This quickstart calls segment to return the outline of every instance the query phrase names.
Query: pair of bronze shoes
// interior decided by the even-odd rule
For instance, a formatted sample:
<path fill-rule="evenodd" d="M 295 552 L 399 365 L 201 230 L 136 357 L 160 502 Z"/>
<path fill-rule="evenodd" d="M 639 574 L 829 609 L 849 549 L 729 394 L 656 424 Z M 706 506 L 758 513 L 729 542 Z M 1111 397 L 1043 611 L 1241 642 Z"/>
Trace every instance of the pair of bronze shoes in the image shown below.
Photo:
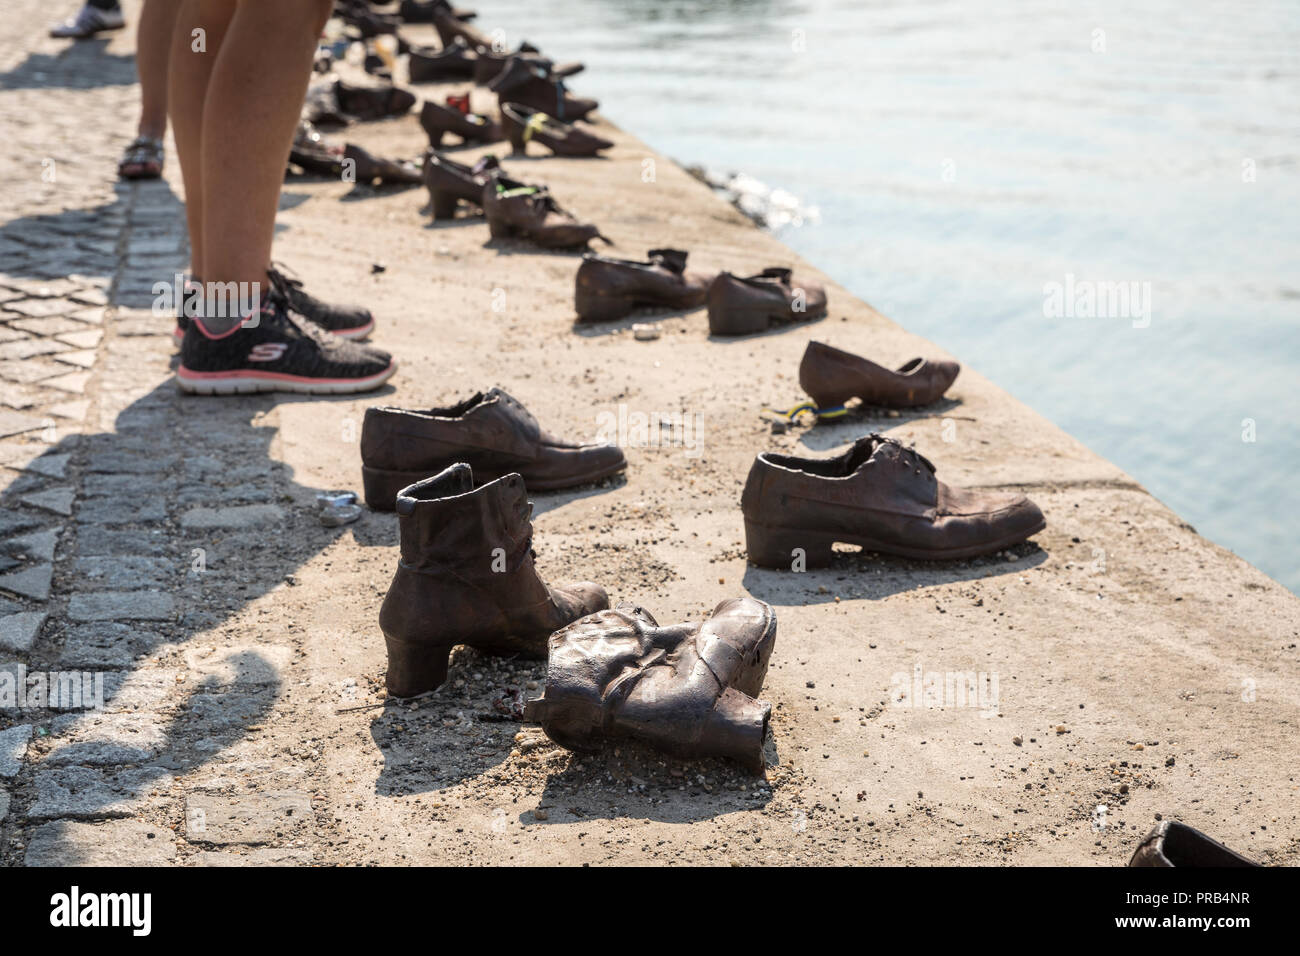
<path fill-rule="evenodd" d="M 486 482 L 476 478 L 470 464 L 457 463 L 436 475 L 403 488 L 396 496 L 401 559 L 379 614 L 388 657 L 386 684 L 391 695 L 405 698 L 434 690 L 446 680 L 451 649 L 463 643 L 485 653 L 548 658 L 544 693 L 525 704 L 524 719 L 540 722 L 546 734 L 565 748 L 597 751 L 606 740 L 631 737 L 682 758 L 729 757 L 760 773 L 772 705 L 758 698 L 775 642 L 776 620 L 772 607 L 748 597 L 721 602 L 706 621 L 661 627 L 645 609 L 625 604 L 610 612 L 607 593 L 597 584 L 584 581 L 550 588 L 536 571 L 532 546 L 531 505 L 523 478 L 515 472 Z"/>
<path fill-rule="evenodd" d="M 568 92 L 564 80 L 582 70 L 581 64 L 570 64 L 556 67 L 550 60 L 535 54 L 524 54 L 509 57 L 496 75 L 485 86 L 497 94 L 500 107 L 510 103 L 522 105 L 541 111 L 563 122 L 571 122 L 584 119 L 600 105 L 595 99 L 574 96 Z"/>
<path fill-rule="evenodd" d="M 717 335 L 741 335 L 765 331 L 776 326 L 811 320 L 826 314 L 825 287 L 812 281 L 794 281 L 791 270 L 773 266 L 755 276 L 739 277 L 727 271 L 714 275 L 686 271 L 686 251 L 655 248 L 644 262 L 591 255 L 585 256 L 575 278 L 575 308 L 581 322 L 611 321 L 625 316 L 638 306 L 653 306 L 677 310 L 708 306 L 710 332 Z"/>
<path fill-rule="evenodd" d="M 420 123 L 429 139 L 430 147 L 435 150 L 442 149 L 444 136 L 450 133 L 460 138 L 462 145 L 482 144 L 500 141 L 503 137 L 501 125 L 491 118 L 452 106 L 426 100 L 421 108 Z"/>
<path fill-rule="evenodd" d="M 502 103 L 501 108 L 501 123 L 505 135 L 516 154 L 525 155 L 529 142 L 535 142 L 549 149 L 554 155 L 570 157 L 592 157 L 613 146 L 612 142 L 574 125 L 560 121 L 540 110 L 519 103 Z"/>

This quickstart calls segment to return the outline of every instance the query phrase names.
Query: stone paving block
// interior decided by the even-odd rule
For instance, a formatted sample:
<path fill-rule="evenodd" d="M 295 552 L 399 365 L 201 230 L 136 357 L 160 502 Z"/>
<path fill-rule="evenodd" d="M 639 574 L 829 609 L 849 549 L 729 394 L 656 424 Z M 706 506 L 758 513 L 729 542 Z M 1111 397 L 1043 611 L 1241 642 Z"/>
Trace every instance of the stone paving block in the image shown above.
<path fill-rule="evenodd" d="M 200 729 L 205 738 L 224 732 L 241 732 L 250 723 L 260 722 L 274 705 L 278 689 L 274 686 L 247 686 L 220 693 L 196 693 L 188 698 L 187 725 Z M 219 745 L 214 744 L 213 749 L 219 749 Z"/>
<path fill-rule="evenodd" d="M 20 500 L 27 504 L 66 516 L 71 515 L 73 504 L 75 500 L 75 489 L 68 487 L 56 487 L 22 496 Z"/>
<path fill-rule="evenodd" d="M 107 591 L 94 593 L 81 592 L 73 594 L 69 602 L 68 617 L 75 621 L 148 620 L 171 620 L 175 615 L 174 600 L 170 594 L 148 591 Z"/>
<path fill-rule="evenodd" d="M 66 372 L 66 367 L 42 357 L 33 357 L 25 359 L 0 361 L 0 378 L 22 385 L 28 385 L 57 376 Z"/>
<path fill-rule="evenodd" d="M 32 337 L 32 338 L 11 339 L 0 344 L 0 361 L 19 360 L 36 356 L 72 351 L 72 346 L 52 339 Z"/>
<path fill-rule="evenodd" d="M 165 640 L 155 632 L 116 622 L 99 622 L 71 626 L 67 631 L 60 660 L 62 666 L 115 669 L 129 667 L 138 657 L 151 651 Z"/>
<path fill-rule="evenodd" d="M 120 474 L 153 474 L 169 470 L 177 461 L 174 456 L 151 454 L 144 452 L 137 454 L 120 451 L 107 451 L 92 454 L 87 463 L 87 470 L 93 473 Z"/>
<path fill-rule="evenodd" d="M 112 820 L 98 824 L 58 821 L 42 825 L 31 834 L 23 863 L 29 867 L 75 866 L 79 867 L 150 866 L 163 866 L 173 863 L 176 857 L 175 835 L 170 829 L 132 820 Z"/>
<path fill-rule="evenodd" d="M 3 308 L 27 317 L 8 323 L 13 327 L 39 335 L 52 335 L 60 331 L 71 331 L 77 324 L 63 319 L 62 316 L 79 308 L 79 304 L 63 298 L 37 299 L 30 298 L 4 304 Z"/>
<path fill-rule="evenodd" d="M 49 596 L 52 579 L 52 565 L 39 565 L 0 576 L 0 588 L 33 599 L 43 601 Z"/>
<path fill-rule="evenodd" d="M 283 517 L 283 511 L 277 506 L 266 504 L 217 508 L 200 507 L 189 510 L 181 518 L 182 527 L 192 530 L 233 529 L 247 529 L 264 527 L 279 524 Z"/>
<path fill-rule="evenodd" d="M 59 342 L 78 349 L 92 350 L 97 348 L 104 334 L 101 329 L 88 329 L 80 328 L 79 330 L 60 334 L 56 337 Z"/>
<path fill-rule="evenodd" d="M 47 616 L 47 612 L 21 612 L 0 617 L 0 648 L 13 651 L 26 652 L 30 650 Z"/>
<path fill-rule="evenodd" d="M 42 380 L 42 386 L 53 388 L 72 394 L 82 394 L 91 377 L 91 373 L 78 371 Z"/>
<path fill-rule="evenodd" d="M 26 466 L 27 470 L 52 478 L 62 478 L 66 476 L 66 469 L 71 457 L 71 454 L 52 454 L 46 453 L 30 461 Z"/>
<path fill-rule="evenodd" d="M 109 713 L 153 713 L 172 702 L 176 697 L 178 690 L 187 691 L 189 675 L 180 669 L 170 668 L 142 667 L 144 668 L 106 673 L 104 681 L 106 703 L 104 710 Z"/>
<path fill-rule="evenodd" d="M 160 555 L 167 552 L 170 538 L 160 529 L 122 529 L 108 526 L 92 525 L 79 525 L 77 531 L 77 551 L 83 555 L 138 554 L 143 555 Z"/>
<path fill-rule="evenodd" d="M 97 325 L 102 325 L 105 311 L 103 308 L 84 308 L 68 314 L 66 317 L 84 324 Z"/>
<path fill-rule="evenodd" d="M 11 555 L 44 561 L 52 561 L 60 532 L 59 528 L 48 529 L 11 537 L 0 543 L 0 550 Z"/>
<path fill-rule="evenodd" d="M 4 788 L 0 788 L 0 823 L 3 823 L 8 815 L 11 799 L 10 795 Z"/>
<path fill-rule="evenodd" d="M 76 713 L 59 715 L 50 722 L 53 749 L 42 758 L 40 766 L 110 766 L 142 763 L 165 751 L 169 742 L 158 715 L 133 713 Z"/>
<path fill-rule="evenodd" d="M 248 845 L 262 844 L 292 838 L 311 827 L 314 821 L 310 797 L 307 793 L 299 791 L 235 795 L 192 793 L 187 796 L 185 809 L 186 837 L 190 842 L 219 845 L 243 844 Z"/>
<path fill-rule="evenodd" d="M 0 778 L 12 778 L 20 772 L 33 730 L 33 725 L 20 725 L 0 731 Z"/>
<path fill-rule="evenodd" d="M 80 523 L 105 525 L 142 524 L 164 521 L 168 514 L 166 501 L 144 493 L 149 482 L 139 481 L 134 497 L 102 497 L 88 498 L 81 503 L 78 517 Z"/>
<path fill-rule="evenodd" d="M 167 792 L 173 785 L 173 776 L 159 768 L 149 767 L 112 772 L 97 768 L 83 767 L 39 767 L 32 782 L 36 797 L 27 815 L 32 821 L 64 818 L 79 819 L 103 819 L 135 815 L 145 808 L 151 800 Z"/>
<path fill-rule="evenodd" d="M 88 412 L 90 404 L 88 400 L 77 400 L 75 401 L 65 402 L 50 406 L 46 410 L 51 414 L 58 417 L 76 421 L 84 421 Z"/>
<path fill-rule="evenodd" d="M 52 280 L 42 279 L 5 279 L 5 285 L 13 289 L 24 292 L 28 297 L 37 298 L 55 298 L 69 295 L 87 287 L 88 283 L 82 279 L 75 279 L 69 277 Z"/>
<path fill-rule="evenodd" d="M 163 588 L 177 580 L 188 567 L 167 559 L 142 556 L 113 555 L 109 556 L 80 556 L 74 561 L 73 570 L 77 576 L 79 585 L 112 590 L 124 590 L 134 588 Z"/>
<path fill-rule="evenodd" d="M 89 369 L 93 367 L 96 360 L 97 354 L 92 348 L 86 350 L 66 351 L 55 355 L 55 361 L 81 369 Z"/>
<path fill-rule="evenodd" d="M 8 437 L 40 429 L 46 427 L 46 418 L 18 412 L 0 410 L 0 438 Z"/>
<path fill-rule="evenodd" d="M 72 301 L 89 306 L 104 306 L 108 304 L 108 298 L 106 292 L 100 289 L 87 289 L 73 293 L 69 297 Z"/>

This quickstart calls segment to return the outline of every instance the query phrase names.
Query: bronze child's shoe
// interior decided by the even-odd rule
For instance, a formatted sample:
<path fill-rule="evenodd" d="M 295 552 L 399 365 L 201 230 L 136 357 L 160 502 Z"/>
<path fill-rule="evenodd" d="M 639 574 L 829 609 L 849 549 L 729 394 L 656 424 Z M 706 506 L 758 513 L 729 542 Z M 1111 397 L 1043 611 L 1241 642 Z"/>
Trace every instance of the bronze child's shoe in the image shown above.
<path fill-rule="evenodd" d="M 827 300 L 824 288 L 816 282 L 794 282 L 790 269 L 771 267 L 754 276 L 741 278 L 728 272 L 720 273 L 711 285 L 707 296 L 710 333 L 718 335 L 741 335 L 761 332 L 775 326 L 813 320 L 826 314 Z"/>
<path fill-rule="evenodd" d="M 772 706 L 758 698 L 776 637 L 776 616 L 770 605 L 746 596 L 721 602 L 705 622 L 660 627 L 647 610 L 628 604 L 584 618 L 550 636 L 544 695 L 525 703 L 524 719 L 540 722 L 547 735 L 562 746 L 579 751 L 598 751 L 604 741 L 633 737 L 669 754 L 686 759 L 713 757 L 732 758 L 758 774 L 765 768 L 763 749 Z"/>
<path fill-rule="evenodd" d="M 609 321 L 628 315 L 635 306 L 648 305 L 674 309 L 694 309 L 704 304 L 711 277 L 685 271 L 687 252 L 669 249 L 649 250 L 647 263 L 604 257 L 593 254 L 585 255 L 575 278 L 575 309 L 583 322 Z"/>
<path fill-rule="evenodd" d="M 525 237 L 542 248 L 557 249 L 584 247 L 595 237 L 608 242 L 595 225 L 581 222 L 557 204 L 546 187 L 531 186 L 498 174 L 489 179 L 483 191 L 482 205 L 492 238 Z"/>
<path fill-rule="evenodd" d="M 865 404 L 890 408 L 905 408 L 927 405 L 941 398 L 961 371 L 958 363 L 914 358 L 893 372 L 864 358 L 816 341 L 808 343 L 798 371 L 801 385 L 821 409 L 841 406 L 851 398 L 858 398 Z"/>
<path fill-rule="evenodd" d="M 345 164 L 344 171 L 353 173 L 356 183 L 365 184 L 373 183 L 377 180 L 384 184 L 417 185 L 423 181 L 423 171 L 420 165 L 412 162 L 390 160 L 374 156 L 355 144 L 347 143 L 344 152 L 344 162 L 352 164 L 350 171 Z"/>
<path fill-rule="evenodd" d="M 465 644 L 488 653 L 534 656 L 544 655 L 550 633 L 609 605 L 604 589 L 588 581 L 550 589 L 536 573 L 531 546 L 531 509 L 523 479 L 515 473 L 487 483 L 476 483 L 470 466 L 460 462 L 438 475 L 403 489 L 397 498 L 400 534 L 400 563 L 382 606 L 379 619 L 388 653 L 387 690 L 392 696 L 409 697 L 435 689 L 446 680 L 449 653 L 454 645 Z"/>
<path fill-rule="evenodd" d="M 474 76 L 478 54 L 459 36 L 454 43 L 440 50 L 413 48 L 408 56 L 408 76 L 411 83 L 432 83 L 471 78 Z"/>
<path fill-rule="evenodd" d="M 935 467 L 926 458 L 894 440 L 874 434 L 858 440 L 845 452 L 832 458 L 810 459 L 762 452 L 752 466 L 741 498 L 749 559 L 757 565 L 775 568 L 828 566 L 836 542 L 861 546 L 864 550 L 923 560 L 958 559 L 996 552 L 1028 539 L 1046 526 L 1041 510 L 1019 493 L 953 488 L 935 479 Z"/>
<path fill-rule="evenodd" d="M 518 471 L 533 491 L 562 489 L 588 484 L 624 471 L 627 462 L 618 446 L 600 443 L 576 443 L 557 438 L 545 431 L 522 404 L 497 387 L 453 406 L 420 411 L 381 406 L 366 409 L 361 436 L 363 483 L 367 504 L 375 510 L 392 510 L 398 490 L 430 474 L 436 474 L 455 462 L 467 462 L 482 481 Z"/>
<path fill-rule="evenodd" d="M 481 158 L 472 166 L 459 163 L 431 150 L 425 155 L 423 181 L 429 193 L 431 210 L 435 219 L 453 219 L 458 203 L 462 200 L 477 207 L 481 205 L 483 192 L 491 171 L 500 167 L 496 157 L 490 154 Z"/>
<path fill-rule="evenodd" d="M 463 113 L 459 110 L 427 100 L 421 108 L 420 123 L 429 138 L 432 149 L 441 149 L 443 136 L 448 133 L 458 135 L 465 144 L 495 142 L 502 138 L 500 125 L 494 121 L 475 113 Z"/>
<path fill-rule="evenodd" d="M 578 157 L 596 156 L 601 150 L 611 148 L 614 144 L 610 141 L 572 125 L 557 120 L 545 113 L 520 104 L 506 103 L 501 106 L 501 123 L 506 137 L 510 142 L 515 153 L 526 154 L 528 142 L 536 142 L 548 148 L 556 155 Z"/>
<path fill-rule="evenodd" d="M 576 97 L 569 94 L 560 75 L 548 61 L 518 56 L 509 59 L 501 71 L 486 86 L 498 94 L 499 104 L 516 103 L 540 110 L 557 119 L 567 122 L 583 119 L 599 105 L 594 99 Z M 577 72 L 573 67 L 565 67 L 571 72 Z"/>
<path fill-rule="evenodd" d="M 1197 829 L 1175 821 L 1166 820 L 1158 824 L 1144 838 L 1132 856 L 1128 866 L 1143 868 L 1174 867 L 1193 868 L 1256 867 L 1260 865 L 1219 843 Z"/>

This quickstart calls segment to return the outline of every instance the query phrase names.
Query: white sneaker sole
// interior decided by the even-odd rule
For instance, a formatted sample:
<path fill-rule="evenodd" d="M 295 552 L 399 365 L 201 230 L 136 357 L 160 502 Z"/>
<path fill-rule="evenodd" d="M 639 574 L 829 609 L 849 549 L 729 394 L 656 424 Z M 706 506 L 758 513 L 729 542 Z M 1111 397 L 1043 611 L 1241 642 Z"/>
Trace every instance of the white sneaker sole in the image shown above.
<path fill-rule="evenodd" d="M 176 373 L 176 385 L 182 392 L 203 395 L 227 395 L 278 392 L 306 394 L 344 394 L 364 392 L 376 389 L 395 374 L 397 363 L 390 363 L 386 369 L 378 374 L 362 378 L 323 379 L 247 370 L 218 373 L 195 373 L 180 365 Z"/>

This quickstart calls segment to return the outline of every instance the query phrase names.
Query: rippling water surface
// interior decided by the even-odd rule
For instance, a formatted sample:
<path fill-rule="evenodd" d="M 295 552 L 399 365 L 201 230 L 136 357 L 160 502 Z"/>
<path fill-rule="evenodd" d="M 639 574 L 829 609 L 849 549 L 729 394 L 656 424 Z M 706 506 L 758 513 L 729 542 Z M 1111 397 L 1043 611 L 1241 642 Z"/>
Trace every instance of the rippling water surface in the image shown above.
<path fill-rule="evenodd" d="M 779 233 L 787 243 L 897 322 L 941 344 L 1126 470 L 1205 534 L 1300 592 L 1300 28 L 1300 4 L 1293 2 L 938 2 L 583 0 L 482 0 L 480 26 L 533 41 L 558 60 L 583 59 L 589 67 L 571 85 L 602 100 L 602 112 L 676 160 L 749 174 L 820 209 L 818 221 Z M 1045 285 L 1079 281 L 1150 283 L 1150 316 L 1060 317 L 1045 314 Z"/>

